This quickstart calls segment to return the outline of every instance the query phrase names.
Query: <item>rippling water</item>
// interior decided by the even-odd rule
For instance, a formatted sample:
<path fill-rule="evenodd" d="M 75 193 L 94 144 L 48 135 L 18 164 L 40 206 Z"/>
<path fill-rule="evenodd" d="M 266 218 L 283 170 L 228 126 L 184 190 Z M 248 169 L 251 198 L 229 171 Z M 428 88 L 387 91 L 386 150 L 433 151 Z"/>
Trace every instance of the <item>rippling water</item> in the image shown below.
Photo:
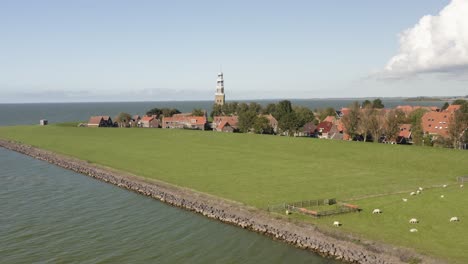
<path fill-rule="evenodd" d="M 171 207 L 152 199 L 93 179 L 5 149 L 0 148 L 0 263 L 30 263 L 34 262 L 53 263 L 114 263 L 118 262 L 157 263 L 337 263 L 333 261 L 322 258 L 314 254 L 245 230 L 218 222 L 178 208 Z"/>

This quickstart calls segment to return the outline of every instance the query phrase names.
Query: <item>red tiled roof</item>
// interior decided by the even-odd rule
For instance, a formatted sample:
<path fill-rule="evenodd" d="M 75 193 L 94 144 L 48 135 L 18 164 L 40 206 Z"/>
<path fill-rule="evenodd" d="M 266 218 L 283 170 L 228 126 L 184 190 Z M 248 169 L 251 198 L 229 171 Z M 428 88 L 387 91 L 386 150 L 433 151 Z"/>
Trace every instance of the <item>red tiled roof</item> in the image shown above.
<path fill-rule="evenodd" d="M 143 122 L 147 121 L 146 122 L 152 121 L 155 117 L 153 116 L 143 116 L 145 117 L 141 118 L 141 121 Z"/>
<path fill-rule="evenodd" d="M 428 112 L 423 115 L 422 120 L 423 132 L 426 133 L 433 134 L 437 134 L 443 136 L 448 136 L 448 128 L 450 120 L 451 117 L 453 113 L 447 112 Z"/>
<path fill-rule="evenodd" d="M 88 122 L 88 124 L 90 124 L 99 125 L 103 117 L 101 116 L 91 116 Z"/>
<path fill-rule="evenodd" d="M 189 124 L 194 125 L 203 125 L 207 123 L 207 120 L 205 116 L 193 116 L 179 115 L 175 115 L 171 117 L 163 117 L 163 123 L 169 122 L 173 122 Z"/>
<path fill-rule="evenodd" d="M 328 116 L 322 121 L 330 122 L 334 123 L 336 121 L 336 117 L 334 116 Z"/>
<path fill-rule="evenodd" d="M 400 137 L 409 138 L 411 135 L 411 124 L 401 124 L 400 126 L 400 130 L 399 135 Z"/>
<path fill-rule="evenodd" d="M 341 112 L 343 116 L 344 116 L 348 114 L 349 114 L 350 110 L 350 108 L 341 108 Z"/>
<path fill-rule="evenodd" d="M 216 129 L 223 129 L 223 128 L 228 122 L 231 127 L 237 128 L 238 124 L 238 116 L 215 116 L 213 119 L 213 124 L 214 124 Z"/>
<path fill-rule="evenodd" d="M 345 128 L 341 120 L 338 120 L 336 123 L 338 131 L 343 132 L 344 132 Z"/>
<path fill-rule="evenodd" d="M 317 126 L 317 131 L 323 133 L 328 133 L 331 129 L 333 125 L 333 123 L 332 122 L 324 121 L 320 123 Z"/>
<path fill-rule="evenodd" d="M 446 108 L 445 112 L 454 112 L 460 109 L 461 106 L 459 105 L 449 105 L 447 109 Z"/>

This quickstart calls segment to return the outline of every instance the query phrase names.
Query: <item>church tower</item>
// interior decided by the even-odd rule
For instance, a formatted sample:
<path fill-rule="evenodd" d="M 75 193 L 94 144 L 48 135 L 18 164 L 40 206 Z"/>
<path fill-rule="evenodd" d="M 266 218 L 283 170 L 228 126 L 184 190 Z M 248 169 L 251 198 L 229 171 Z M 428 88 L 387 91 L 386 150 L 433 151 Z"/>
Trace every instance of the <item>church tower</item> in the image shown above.
<path fill-rule="evenodd" d="M 223 74 L 221 71 L 220 73 L 218 73 L 216 89 L 215 98 L 215 104 L 220 105 L 224 105 L 225 101 L 224 87 L 224 83 Z"/>

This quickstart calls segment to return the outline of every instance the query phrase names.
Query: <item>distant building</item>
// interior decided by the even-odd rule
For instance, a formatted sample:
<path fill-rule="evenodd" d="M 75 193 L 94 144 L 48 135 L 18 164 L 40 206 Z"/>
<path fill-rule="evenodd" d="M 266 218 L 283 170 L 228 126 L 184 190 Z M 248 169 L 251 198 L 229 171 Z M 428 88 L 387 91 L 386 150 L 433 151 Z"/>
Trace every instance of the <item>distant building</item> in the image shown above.
<path fill-rule="evenodd" d="M 48 125 L 48 120 L 44 119 L 41 119 L 40 121 L 40 125 L 43 126 Z"/>
<path fill-rule="evenodd" d="M 139 124 L 140 127 L 147 128 L 158 128 L 160 127 L 160 123 L 156 115 L 151 115 L 153 116 L 144 116 L 144 117 L 140 119 Z"/>
<path fill-rule="evenodd" d="M 219 73 L 218 73 L 216 89 L 215 98 L 215 104 L 220 105 L 224 105 L 225 101 L 224 86 L 224 82 L 223 73 L 221 72 Z"/>
<path fill-rule="evenodd" d="M 448 135 L 448 129 L 451 118 L 453 114 L 453 112 L 426 112 L 422 117 L 422 122 L 423 132 L 430 135 L 437 136 L 447 137 Z"/>
<path fill-rule="evenodd" d="M 91 116 L 88 122 L 88 127 L 112 127 L 115 125 L 110 117 L 111 116 Z"/>
<path fill-rule="evenodd" d="M 230 131 L 231 129 L 230 128 L 226 128 L 226 126 L 231 127 L 233 131 L 237 131 L 238 129 L 238 116 L 214 116 L 212 124 L 212 127 L 214 131 L 225 132 L 228 130 L 227 132 L 232 132 Z"/>
<path fill-rule="evenodd" d="M 206 116 L 195 116 L 182 114 L 178 114 L 171 117 L 163 117 L 162 122 L 162 127 L 172 129 L 176 128 L 183 129 L 192 129 L 205 130 L 208 124 Z"/>

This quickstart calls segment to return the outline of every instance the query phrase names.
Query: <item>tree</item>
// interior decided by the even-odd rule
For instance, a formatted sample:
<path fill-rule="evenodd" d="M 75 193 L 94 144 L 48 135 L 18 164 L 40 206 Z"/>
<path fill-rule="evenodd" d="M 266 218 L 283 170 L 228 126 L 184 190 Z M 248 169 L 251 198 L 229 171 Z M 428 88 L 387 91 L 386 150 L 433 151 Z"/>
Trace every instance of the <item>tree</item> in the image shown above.
<path fill-rule="evenodd" d="M 293 109 L 296 114 L 299 128 L 300 127 L 303 127 L 306 123 L 310 122 L 315 121 L 315 117 L 313 111 L 306 107 L 301 106 L 297 106 L 293 108 Z"/>
<path fill-rule="evenodd" d="M 334 108 L 330 107 L 329 107 L 325 109 L 321 109 L 317 112 L 319 112 L 319 120 L 322 121 L 328 116 L 336 116 L 336 112 Z"/>
<path fill-rule="evenodd" d="M 262 116 L 256 118 L 254 123 L 253 126 L 254 132 L 258 134 L 272 134 L 274 133 L 273 129 L 270 124 L 268 119 L 266 117 Z"/>
<path fill-rule="evenodd" d="M 350 106 L 350 110 L 348 114 L 342 117 L 342 122 L 345 128 L 346 132 L 350 137 L 352 139 L 354 139 L 358 134 L 360 118 L 360 106 L 358 102 L 356 101 Z"/>
<path fill-rule="evenodd" d="M 120 113 L 119 113 L 116 119 L 117 124 L 118 122 L 119 127 L 127 127 L 132 118 L 130 114 L 122 112 Z"/>
<path fill-rule="evenodd" d="M 372 105 L 372 102 L 366 99 L 362 104 L 361 107 L 364 108 L 368 107 L 372 107 L 373 103 Z"/>
<path fill-rule="evenodd" d="M 381 99 L 377 98 L 378 99 L 373 100 L 372 105 L 373 108 L 381 109 L 385 107 L 384 106 Z"/>
<path fill-rule="evenodd" d="M 262 111 L 262 106 L 259 104 L 255 102 L 251 102 L 249 105 L 249 110 L 252 111 L 257 112 L 255 113 L 260 114 Z"/>
<path fill-rule="evenodd" d="M 454 101 L 453 100 L 452 105 L 468 105 L 468 101 L 463 99 L 458 99 Z"/>
<path fill-rule="evenodd" d="M 274 114 L 275 118 L 280 119 L 281 119 L 282 116 L 287 114 L 293 111 L 291 103 L 289 100 L 281 100 L 276 106 L 276 110 Z"/>
<path fill-rule="evenodd" d="M 192 116 L 204 116 L 205 114 L 205 113 L 202 109 L 196 108 L 197 109 L 193 109 L 192 114 Z"/>
<path fill-rule="evenodd" d="M 272 103 L 270 103 L 263 109 L 262 113 L 265 114 L 274 114 L 276 111 L 276 104 Z"/>
<path fill-rule="evenodd" d="M 238 126 L 240 131 L 246 133 L 246 132 L 250 132 L 250 130 L 255 122 L 257 118 L 257 113 L 253 111 L 244 111 L 239 114 L 238 121 Z"/>
<path fill-rule="evenodd" d="M 218 116 L 222 115 L 223 113 L 223 109 L 222 111 L 223 106 L 218 104 L 214 104 L 212 110 L 210 114 L 211 117 Z"/>
<path fill-rule="evenodd" d="M 468 132 L 468 113 L 465 113 L 461 111 L 463 109 L 458 109 L 460 110 L 455 111 L 450 120 L 448 129 L 449 137 L 451 141 L 453 148 L 462 148 L 462 145 L 466 143 L 466 135 Z"/>
<path fill-rule="evenodd" d="M 158 108 L 153 108 L 149 110 L 146 113 L 146 115 L 150 116 L 154 115 L 159 116 L 162 114 L 162 110 Z"/>
<path fill-rule="evenodd" d="M 240 115 L 240 114 L 248 111 L 249 109 L 249 105 L 247 103 L 243 102 L 244 103 L 240 103 L 238 106 L 237 111 L 237 115 L 241 116 Z"/>
<path fill-rule="evenodd" d="M 281 117 L 278 121 L 278 126 L 282 132 L 287 132 L 289 136 L 292 136 L 299 128 L 299 123 L 297 118 L 296 113 L 291 111 L 284 114 Z"/>
<path fill-rule="evenodd" d="M 385 117 L 385 134 L 388 142 L 389 141 L 396 141 L 400 131 L 400 125 L 403 124 L 404 117 L 404 113 L 400 110 L 396 109 L 389 111 Z"/>
<path fill-rule="evenodd" d="M 410 113 L 409 120 L 412 126 L 411 131 L 412 129 L 412 133 L 413 143 L 417 145 L 422 145 L 426 141 L 425 145 L 427 145 L 428 144 L 427 139 L 424 138 L 424 133 L 422 127 L 422 117 L 427 111 L 427 110 L 420 108 L 422 109 L 417 109 Z"/>
<path fill-rule="evenodd" d="M 442 111 L 448 108 L 449 107 L 449 103 L 447 102 L 445 102 L 441 109 Z"/>
<path fill-rule="evenodd" d="M 162 115 L 165 117 L 170 117 L 174 115 L 174 114 L 178 114 L 181 113 L 178 109 L 172 108 L 162 108 L 161 111 L 162 111 Z"/>
<path fill-rule="evenodd" d="M 384 132 L 384 128 L 385 124 L 384 119 L 383 112 L 375 109 L 372 110 L 369 120 L 369 124 L 368 126 L 370 134 L 372 135 L 372 139 L 374 143 L 378 143 L 380 138 Z"/>
<path fill-rule="evenodd" d="M 363 137 L 364 142 L 366 142 L 369 134 L 370 134 L 371 126 L 374 125 L 373 122 L 375 120 L 372 120 L 374 113 L 375 110 L 371 107 L 373 106 L 368 105 L 366 108 L 359 111 L 359 117 L 358 128 L 357 130 L 358 134 L 362 135 Z"/>

